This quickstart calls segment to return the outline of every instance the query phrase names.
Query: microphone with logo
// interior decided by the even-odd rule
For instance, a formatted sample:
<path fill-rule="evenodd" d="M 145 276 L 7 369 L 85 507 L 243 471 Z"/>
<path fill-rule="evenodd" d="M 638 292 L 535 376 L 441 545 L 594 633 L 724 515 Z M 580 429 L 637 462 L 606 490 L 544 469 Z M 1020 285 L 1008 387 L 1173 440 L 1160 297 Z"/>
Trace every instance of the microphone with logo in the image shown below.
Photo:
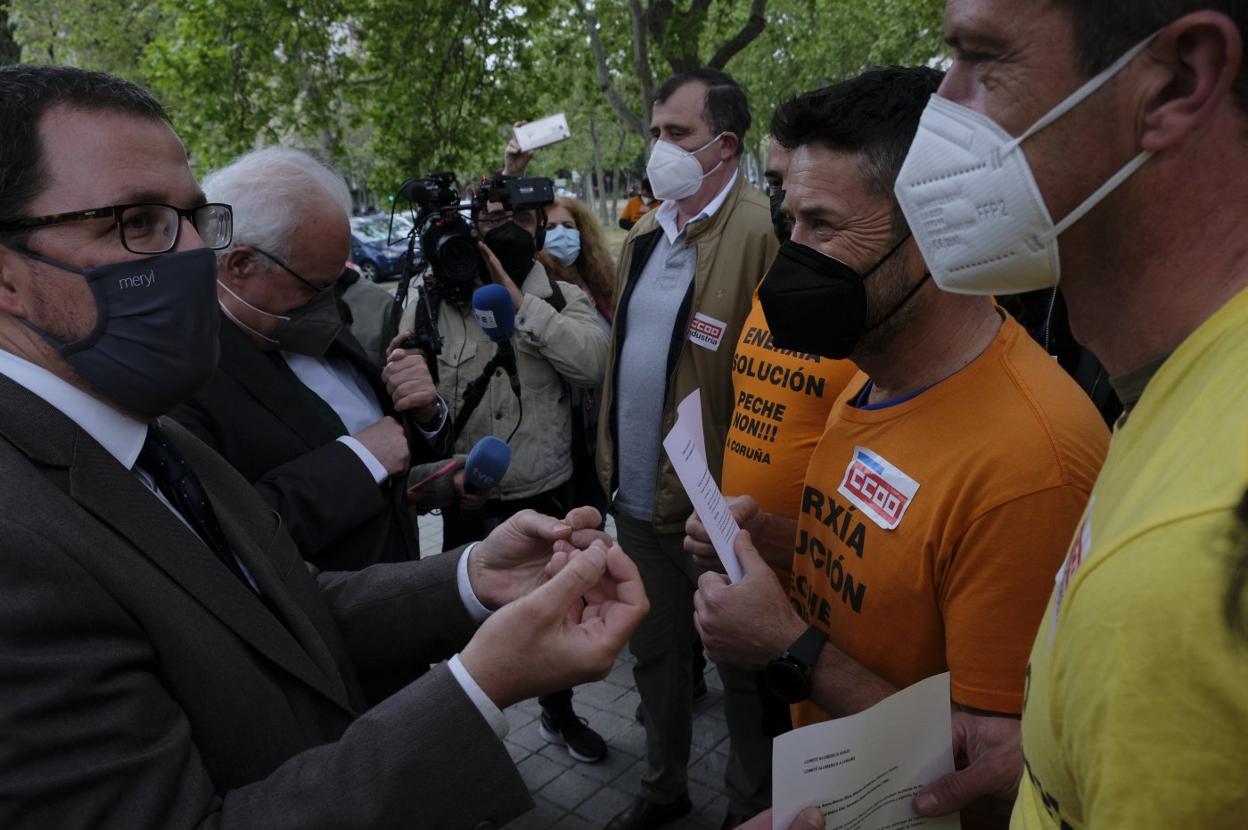
<path fill-rule="evenodd" d="M 496 284 L 490 284 L 477 289 L 472 296 L 473 315 L 483 332 L 498 345 L 495 359 L 508 374 L 511 387 L 516 396 L 520 397 L 520 384 L 517 372 L 514 348 L 511 340 L 515 327 L 515 307 L 511 296 L 503 286 Z"/>
<path fill-rule="evenodd" d="M 453 440 L 457 440 L 473 413 L 484 397 L 495 372 L 502 368 L 507 374 L 511 388 L 519 403 L 521 418 L 523 404 L 514 348 L 511 339 L 515 326 L 515 308 L 512 300 L 506 289 L 496 283 L 476 289 L 472 299 L 473 315 L 482 330 L 497 346 L 496 353 L 484 367 L 482 373 L 464 388 L 461 407 L 453 425 Z"/>
<path fill-rule="evenodd" d="M 464 489 L 467 494 L 493 490 L 499 485 L 509 466 L 511 458 L 511 450 L 506 442 L 494 436 L 486 436 L 477 442 L 468 455 L 464 469 Z"/>

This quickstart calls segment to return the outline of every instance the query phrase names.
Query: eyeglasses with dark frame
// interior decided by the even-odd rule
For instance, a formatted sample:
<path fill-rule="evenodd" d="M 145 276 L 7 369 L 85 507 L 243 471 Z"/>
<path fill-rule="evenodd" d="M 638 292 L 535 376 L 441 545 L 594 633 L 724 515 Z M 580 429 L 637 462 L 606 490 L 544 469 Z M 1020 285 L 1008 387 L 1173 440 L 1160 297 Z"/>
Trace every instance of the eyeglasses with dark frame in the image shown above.
<path fill-rule="evenodd" d="M 318 294 L 333 289 L 338 283 L 351 269 L 345 267 L 343 271 L 331 284 L 319 285 L 308 280 L 300 275 L 279 258 L 256 246 L 250 246 L 253 250 L 276 264 L 301 283 Z"/>
<path fill-rule="evenodd" d="M 0 233 L 12 233 L 76 221 L 110 218 L 114 220 L 124 248 L 131 253 L 149 255 L 166 253 L 177 246 L 184 217 L 190 221 L 207 247 L 218 250 L 228 247 L 232 240 L 232 206 L 221 203 L 208 203 L 192 208 L 183 208 L 161 203 L 131 203 L 15 220 L 0 225 Z"/>

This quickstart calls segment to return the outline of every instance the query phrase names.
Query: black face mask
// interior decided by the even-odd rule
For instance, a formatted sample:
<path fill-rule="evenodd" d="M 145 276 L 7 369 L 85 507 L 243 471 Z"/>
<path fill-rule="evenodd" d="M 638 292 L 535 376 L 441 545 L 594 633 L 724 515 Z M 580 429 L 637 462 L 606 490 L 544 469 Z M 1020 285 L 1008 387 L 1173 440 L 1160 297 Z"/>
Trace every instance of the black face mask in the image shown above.
<path fill-rule="evenodd" d="M 872 323 L 870 303 L 864 281 L 877 271 L 910 238 L 908 233 L 868 271 L 860 275 L 843 262 L 792 241 L 785 242 L 759 290 L 759 298 L 776 345 L 783 349 L 835 359 L 845 359 L 853 352 L 865 334 L 883 324 L 907 304 L 931 275 L 925 275 L 900 302 L 879 319 Z"/>
<path fill-rule="evenodd" d="M 782 212 L 782 205 L 786 195 L 786 191 L 782 189 L 776 189 L 769 192 L 769 197 L 773 229 L 778 240 L 782 245 L 790 239 L 792 228 L 792 221 Z"/>
<path fill-rule="evenodd" d="M 531 269 L 537 252 L 536 240 L 532 234 L 512 221 L 508 221 L 486 233 L 483 240 L 488 248 L 493 252 L 510 278 L 520 287 Z"/>
<path fill-rule="evenodd" d="M 211 249 L 173 252 L 86 268 L 80 268 L 28 250 L 14 248 L 21 255 L 83 277 L 94 295 L 97 319 L 94 330 L 83 339 L 66 343 L 22 318 L 18 321 L 50 343 L 100 395 L 132 414 L 146 419 L 164 414 L 203 387 L 215 372 L 219 351 L 219 318 L 216 306 L 216 259 Z"/>

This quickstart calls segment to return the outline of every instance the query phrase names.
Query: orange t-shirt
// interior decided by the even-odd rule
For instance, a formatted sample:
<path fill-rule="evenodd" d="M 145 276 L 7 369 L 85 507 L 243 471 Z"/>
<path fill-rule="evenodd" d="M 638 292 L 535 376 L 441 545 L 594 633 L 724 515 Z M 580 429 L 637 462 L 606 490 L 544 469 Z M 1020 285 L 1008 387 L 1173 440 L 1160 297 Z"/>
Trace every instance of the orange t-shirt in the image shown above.
<path fill-rule="evenodd" d="M 621 213 L 620 218 L 630 222 L 635 223 L 644 215 L 657 207 L 660 203 L 657 199 L 646 203 L 639 194 L 630 198 Z"/>
<path fill-rule="evenodd" d="M 722 489 L 726 495 L 752 495 L 766 512 L 797 519 L 806 466 L 822 434 L 833 403 L 857 371 L 852 362 L 779 350 L 771 341 L 769 327 L 756 293 L 736 348 L 732 371 L 734 406 L 723 454 Z"/>
<path fill-rule="evenodd" d="M 803 618 L 829 632 L 829 642 L 874 673 L 901 688 L 948 669 L 951 673 L 951 694 L 956 704 L 1003 713 L 1021 713 L 1027 658 L 1057 572 L 1107 450 L 1109 434 L 1093 405 L 1072 379 L 1012 319 L 1005 315 L 1001 330 L 987 350 L 963 370 L 910 399 L 877 410 L 851 406 L 869 379 L 858 374 L 833 406 L 824 435 L 810 460 L 800 511 L 790 596 Z M 795 726 L 828 719 L 826 714 L 809 701 L 794 707 Z"/>

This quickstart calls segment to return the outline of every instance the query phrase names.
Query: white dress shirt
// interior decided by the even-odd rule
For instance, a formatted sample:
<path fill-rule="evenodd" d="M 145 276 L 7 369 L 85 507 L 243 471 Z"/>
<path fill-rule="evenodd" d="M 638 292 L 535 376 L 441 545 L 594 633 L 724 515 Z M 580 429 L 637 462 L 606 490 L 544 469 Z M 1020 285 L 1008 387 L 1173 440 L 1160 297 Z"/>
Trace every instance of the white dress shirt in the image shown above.
<path fill-rule="evenodd" d="M 677 226 L 678 212 L 678 205 L 676 200 L 668 200 L 663 202 L 656 211 L 656 220 L 664 232 L 669 243 L 674 243 L 681 233 Z M 694 217 L 686 224 L 686 228 L 693 223 L 711 218 L 721 208 L 740 174 L 738 169 L 733 175 L 723 189 Z"/>
<path fill-rule="evenodd" d="M 57 409 L 91 437 L 126 469 L 133 471 L 150 491 L 190 529 L 189 523 L 159 491 L 150 475 L 134 467 L 147 437 L 148 425 L 87 394 L 40 366 L 0 349 L 0 373 Z M 507 734 L 508 724 L 501 711 L 482 690 L 455 655 L 449 662 L 448 668 L 500 739 Z M 469 546 L 464 551 L 459 562 L 457 580 L 459 595 L 472 619 L 480 623 L 490 614 L 473 592 L 468 573 Z M 247 579 L 257 586 L 243 563 L 239 562 Z"/>
<path fill-rule="evenodd" d="M 333 409 L 349 433 L 336 439 L 350 448 L 365 466 L 379 485 L 390 476 L 385 466 L 359 441 L 353 435 L 382 419 L 384 413 L 368 380 L 349 361 L 339 358 L 322 358 L 282 351 L 281 356 L 298 379 Z M 439 396 L 437 423 L 431 432 L 416 426 L 428 440 L 432 441 L 443 426 L 448 409 Z"/>

